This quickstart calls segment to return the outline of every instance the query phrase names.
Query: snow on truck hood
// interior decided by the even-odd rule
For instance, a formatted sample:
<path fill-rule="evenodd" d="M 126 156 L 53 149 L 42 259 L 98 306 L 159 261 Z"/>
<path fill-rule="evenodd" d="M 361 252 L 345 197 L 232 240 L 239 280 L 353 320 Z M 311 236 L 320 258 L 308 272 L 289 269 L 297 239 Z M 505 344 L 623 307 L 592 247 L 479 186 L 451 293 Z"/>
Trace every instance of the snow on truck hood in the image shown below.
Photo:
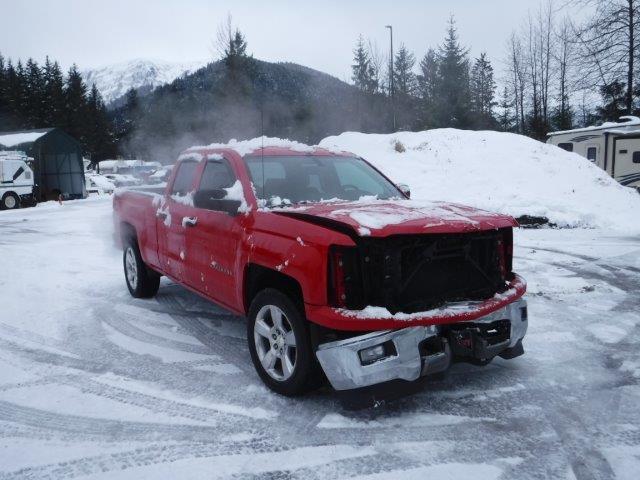
<path fill-rule="evenodd" d="M 308 216 L 339 222 L 350 227 L 361 236 L 385 236 L 399 234 L 437 233 L 456 233 L 483 230 L 492 230 L 497 228 L 517 226 L 517 222 L 511 217 L 461 205 L 442 202 L 418 202 L 410 200 L 379 200 L 381 201 L 321 202 L 307 205 L 277 208 L 272 212 L 303 219 Z"/>

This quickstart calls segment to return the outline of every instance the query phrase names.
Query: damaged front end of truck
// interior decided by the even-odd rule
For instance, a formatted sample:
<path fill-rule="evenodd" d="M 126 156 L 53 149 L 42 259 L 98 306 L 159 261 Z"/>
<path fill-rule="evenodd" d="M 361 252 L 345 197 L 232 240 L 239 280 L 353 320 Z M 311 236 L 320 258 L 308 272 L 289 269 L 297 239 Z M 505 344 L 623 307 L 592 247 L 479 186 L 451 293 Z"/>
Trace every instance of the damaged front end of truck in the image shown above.
<path fill-rule="evenodd" d="M 508 359 L 524 354 L 522 341 L 528 326 L 527 303 L 522 297 L 527 286 L 512 270 L 513 234 L 510 226 L 491 230 L 415 235 L 393 235 L 386 237 L 359 237 L 354 247 L 332 246 L 329 251 L 328 268 L 328 296 L 331 308 L 310 312 L 320 324 L 316 355 L 332 386 L 338 390 L 358 388 L 398 379 L 412 381 L 422 376 L 442 372 L 455 362 L 468 362 L 478 365 L 489 363 L 496 356 Z"/>

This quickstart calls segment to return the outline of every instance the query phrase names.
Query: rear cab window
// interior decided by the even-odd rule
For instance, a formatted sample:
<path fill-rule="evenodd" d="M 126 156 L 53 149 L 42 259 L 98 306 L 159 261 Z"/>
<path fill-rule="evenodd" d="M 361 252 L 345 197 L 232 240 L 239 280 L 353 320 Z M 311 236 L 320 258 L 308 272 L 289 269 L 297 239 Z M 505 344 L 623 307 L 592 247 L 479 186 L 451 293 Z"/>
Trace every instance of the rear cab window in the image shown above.
<path fill-rule="evenodd" d="M 194 182 L 195 172 L 197 171 L 198 163 L 194 160 L 185 160 L 180 163 L 172 186 L 171 193 L 171 197 L 183 197 L 190 193 Z"/>

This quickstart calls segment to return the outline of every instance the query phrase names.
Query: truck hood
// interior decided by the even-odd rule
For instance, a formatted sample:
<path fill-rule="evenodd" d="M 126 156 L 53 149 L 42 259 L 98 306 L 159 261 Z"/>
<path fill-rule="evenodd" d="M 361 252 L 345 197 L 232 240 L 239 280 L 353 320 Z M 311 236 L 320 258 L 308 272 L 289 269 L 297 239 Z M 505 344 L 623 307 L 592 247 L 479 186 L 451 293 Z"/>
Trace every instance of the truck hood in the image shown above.
<path fill-rule="evenodd" d="M 349 228 L 361 236 L 381 237 L 400 234 L 447 233 L 458 233 L 518 226 L 517 222 L 511 217 L 461 205 L 442 202 L 419 202 L 411 200 L 390 200 L 386 201 L 322 202 L 308 205 L 276 209 L 272 212 L 306 221 L 323 224 L 329 227 L 336 225 Z"/>

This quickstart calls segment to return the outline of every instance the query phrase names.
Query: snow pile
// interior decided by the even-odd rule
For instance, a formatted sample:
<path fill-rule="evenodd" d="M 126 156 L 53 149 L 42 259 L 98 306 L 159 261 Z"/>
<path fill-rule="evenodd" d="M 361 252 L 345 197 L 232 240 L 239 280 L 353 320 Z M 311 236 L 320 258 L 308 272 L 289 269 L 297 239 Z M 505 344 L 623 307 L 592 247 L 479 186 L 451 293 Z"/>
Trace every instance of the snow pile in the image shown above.
<path fill-rule="evenodd" d="M 439 200 L 464 204 L 517 217 L 527 215 L 546 218 L 552 223 L 562 227 L 584 227 L 631 231 L 640 231 L 640 195 L 631 189 L 621 186 L 606 173 L 583 157 L 520 135 L 487 131 L 465 131 L 453 129 L 439 129 L 421 132 L 401 132 L 394 134 L 368 134 L 349 132 L 323 139 L 319 146 L 335 151 L 342 150 L 359 155 L 369 161 L 396 182 L 409 184 L 414 200 Z M 397 152 L 397 141 L 404 147 L 404 152 Z"/>

